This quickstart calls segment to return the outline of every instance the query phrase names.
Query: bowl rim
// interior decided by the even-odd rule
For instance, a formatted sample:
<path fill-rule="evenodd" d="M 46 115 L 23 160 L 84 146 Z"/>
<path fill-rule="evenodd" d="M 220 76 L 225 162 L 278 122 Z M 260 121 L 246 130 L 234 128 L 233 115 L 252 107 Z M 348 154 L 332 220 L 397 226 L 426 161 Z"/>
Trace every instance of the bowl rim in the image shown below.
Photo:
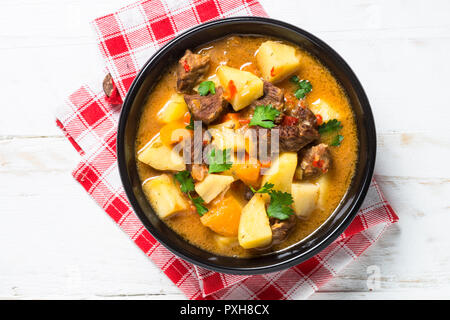
<path fill-rule="evenodd" d="M 145 63 L 133 81 L 127 93 L 123 103 L 118 124 L 116 152 L 120 177 L 127 197 L 133 210 L 145 228 L 155 239 L 176 256 L 195 265 L 214 271 L 228 274 L 253 275 L 279 271 L 289 268 L 305 261 L 319 253 L 339 237 L 353 220 L 364 200 L 372 179 L 375 163 L 377 142 L 376 137 L 375 122 L 368 98 L 359 80 L 351 68 L 337 52 L 326 43 L 310 33 L 298 27 L 280 20 L 263 17 L 241 16 L 220 19 L 200 24 L 181 33 L 156 51 Z M 336 227 L 332 228 L 321 242 L 313 246 L 289 259 L 264 266 L 248 268 L 236 267 L 226 267 L 207 261 L 201 261 L 186 254 L 178 248 L 172 247 L 165 242 L 163 237 L 150 222 L 143 211 L 133 191 L 133 187 L 129 178 L 125 156 L 125 128 L 134 98 L 146 78 L 146 71 L 152 64 L 169 51 L 176 43 L 189 36 L 213 26 L 234 23 L 250 23 L 263 24 L 290 29 L 314 44 L 324 48 L 328 55 L 332 56 L 348 78 L 360 102 L 364 115 L 364 130 L 367 135 L 368 145 L 366 166 L 359 189 L 355 194 L 352 206 L 346 209 L 347 214 Z M 320 227 L 313 232 L 314 234 Z"/>

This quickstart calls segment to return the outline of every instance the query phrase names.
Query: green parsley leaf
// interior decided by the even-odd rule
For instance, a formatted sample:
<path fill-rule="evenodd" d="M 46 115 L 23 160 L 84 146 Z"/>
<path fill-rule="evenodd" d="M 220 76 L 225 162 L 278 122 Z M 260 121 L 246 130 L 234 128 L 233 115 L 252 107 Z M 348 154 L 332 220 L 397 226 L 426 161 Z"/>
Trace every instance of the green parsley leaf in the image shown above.
<path fill-rule="evenodd" d="M 273 189 L 270 193 L 271 200 L 269 205 L 267 209 L 267 213 L 269 217 L 274 218 L 281 220 L 285 220 L 289 218 L 293 213 L 294 215 L 294 210 L 290 206 L 293 202 L 292 195 L 288 193 L 279 191 L 273 191 Z"/>
<path fill-rule="evenodd" d="M 263 187 L 258 190 L 256 190 L 252 187 L 250 185 L 250 189 L 251 189 L 253 193 L 268 193 L 272 190 L 269 190 L 275 185 L 267 182 L 266 182 Z"/>
<path fill-rule="evenodd" d="M 180 182 L 180 188 L 183 193 L 188 193 L 192 191 L 194 191 L 194 182 L 190 174 L 190 172 L 185 170 L 177 173 L 174 176 L 176 180 Z"/>
<path fill-rule="evenodd" d="M 318 130 L 320 134 L 336 131 L 341 129 L 342 127 L 341 122 L 336 119 L 332 119 L 322 124 L 318 127 Z"/>
<path fill-rule="evenodd" d="M 218 149 L 216 157 L 216 149 L 212 149 L 208 155 L 209 165 L 209 173 L 222 172 L 230 169 L 232 165 L 232 163 L 230 159 L 231 157 L 231 150 L 229 149 L 219 151 Z"/>
<path fill-rule="evenodd" d="M 306 95 L 308 93 L 312 91 L 312 86 L 309 81 L 305 80 L 301 80 L 299 83 L 299 87 L 301 87 L 293 94 L 299 99 L 303 99 Z"/>
<path fill-rule="evenodd" d="M 196 208 L 197 211 L 200 216 L 203 216 L 208 210 L 204 205 L 203 207 L 204 200 L 200 197 L 192 198 L 192 197 L 189 193 L 188 195 L 190 199 L 193 203 L 193 204 Z"/>
<path fill-rule="evenodd" d="M 249 126 L 256 126 L 256 125 L 260 126 L 264 128 L 273 128 L 275 125 L 273 121 L 280 113 L 281 112 L 274 108 L 270 104 L 268 105 L 262 105 L 256 106 L 253 117 L 251 119 Z"/>
<path fill-rule="evenodd" d="M 344 138 L 342 135 L 336 135 L 333 139 L 331 143 L 329 144 L 332 146 L 340 146 L 340 145 Z"/>
<path fill-rule="evenodd" d="M 301 81 L 300 80 L 297 75 L 295 75 L 291 77 L 290 80 L 292 82 L 296 84 L 297 84 Z"/>
<path fill-rule="evenodd" d="M 256 190 L 250 187 L 254 193 L 268 193 L 271 199 L 269 204 L 267 208 L 267 215 L 271 218 L 276 218 L 280 220 L 284 220 L 289 218 L 293 213 L 294 215 L 294 210 L 290 206 L 293 202 L 292 195 L 289 193 L 278 191 L 272 189 L 274 185 L 270 183 L 266 182 L 263 187 L 258 190 Z"/>
<path fill-rule="evenodd" d="M 308 93 L 312 91 L 312 87 L 311 83 L 307 80 L 301 80 L 297 77 L 299 76 L 294 76 L 290 78 L 290 81 L 296 84 L 297 84 L 298 88 L 295 92 L 294 94 L 297 98 L 298 99 L 303 99 L 306 95 Z"/>
<path fill-rule="evenodd" d="M 194 130 L 194 120 L 192 114 L 190 114 L 190 121 L 189 126 L 188 124 L 185 128 L 189 130 Z"/>
<path fill-rule="evenodd" d="M 198 88 L 198 92 L 201 96 L 205 96 L 210 92 L 211 94 L 215 94 L 215 83 L 212 81 L 205 81 L 201 83 L 200 84 Z"/>
<path fill-rule="evenodd" d="M 195 187 L 194 186 L 194 182 L 190 174 L 190 172 L 185 170 L 177 173 L 174 176 L 175 179 L 180 182 L 180 188 L 183 193 L 187 193 L 188 196 L 190 200 L 191 200 L 197 211 L 200 216 L 204 215 L 208 210 L 204 205 L 203 207 L 204 200 L 200 197 L 193 198 L 190 193 L 190 192 L 194 191 Z"/>

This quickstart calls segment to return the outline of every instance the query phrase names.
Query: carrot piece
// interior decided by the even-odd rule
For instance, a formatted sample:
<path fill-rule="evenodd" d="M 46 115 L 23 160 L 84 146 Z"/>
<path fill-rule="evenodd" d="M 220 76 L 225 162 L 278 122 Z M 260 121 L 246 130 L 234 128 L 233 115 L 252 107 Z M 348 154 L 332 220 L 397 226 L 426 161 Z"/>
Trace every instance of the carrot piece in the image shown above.
<path fill-rule="evenodd" d="M 235 121 L 239 121 L 239 114 L 237 113 L 228 113 L 224 115 L 222 119 L 222 122 L 225 122 L 231 120 Z"/>
<path fill-rule="evenodd" d="M 270 160 L 266 161 L 260 161 L 260 164 L 262 168 L 269 168 L 271 165 L 272 164 Z"/>
<path fill-rule="evenodd" d="M 239 225 L 242 207 L 241 203 L 232 195 L 225 196 L 221 201 L 215 202 L 207 213 L 204 214 L 200 219 L 203 225 L 207 226 L 213 231 L 221 235 L 230 237 L 233 236 L 237 236 L 238 232 Z"/>
<path fill-rule="evenodd" d="M 161 140 L 164 144 L 169 146 L 170 145 L 177 143 L 183 140 L 183 139 L 191 136 L 191 130 L 186 129 L 185 126 L 186 126 L 184 122 L 178 121 L 176 122 L 172 122 L 163 126 L 160 130 L 160 136 Z"/>
<path fill-rule="evenodd" d="M 238 129 L 241 125 L 240 124 L 240 119 L 239 121 L 240 114 L 238 113 L 227 113 L 222 117 L 221 122 L 223 123 L 231 121 L 234 125 L 234 129 Z"/>
<path fill-rule="evenodd" d="M 231 171 L 234 177 L 238 179 L 239 179 L 245 183 L 247 185 L 255 186 L 257 185 L 259 180 L 260 174 L 261 165 L 258 163 L 249 163 L 245 162 L 247 163 L 233 165 Z"/>

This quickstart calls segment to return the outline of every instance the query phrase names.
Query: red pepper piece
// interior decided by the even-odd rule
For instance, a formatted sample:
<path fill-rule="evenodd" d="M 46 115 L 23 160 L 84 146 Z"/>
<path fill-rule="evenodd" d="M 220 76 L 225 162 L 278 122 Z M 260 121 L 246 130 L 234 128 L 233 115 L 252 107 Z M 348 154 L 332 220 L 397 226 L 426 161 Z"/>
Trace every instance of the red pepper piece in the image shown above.
<path fill-rule="evenodd" d="M 320 114 L 316 114 L 316 121 L 317 125 L 321 125 L 323 123 L 323 119 L 321 115 Z"/>
<path fill-rule="evenodd" d="M 322 160 L 314 160 L 312 163 L 313 166 L 317 168 L 321 168 L 323 167 L 324 161 Z"/>
<path fill-rule="evenodd" d="M 287 126 L 292 126 L 298 124 L 299 120 L 298 118 L 290 116 L 284 116 L 282 123 L 282 125 Z"/>
<path fill-rule="evenodd" d="M 326 171 L 328 170 L 323 168 L 324 164 L 324 160 L 315 160 L 312 162 L 312 166 L 313 166 L 322 170 L 323 173 L 328 172 Z"/>
<path fill-rule="evenodd" d="M 227 96 L 226 99 L 229 100 L 233 99 L 233 98 L 236 94 L 237 93 L 237 89 L 235 85 L 233 80 L 230 80 L 228 84 L 228 88 L 226 95 Z"/>
<path fill-rule="evenodd" d="M 183 63 L 183 65 L 185 72 L 189 72 L 190 71 L 190 67 L 186 60 L 184 60 Z"/>

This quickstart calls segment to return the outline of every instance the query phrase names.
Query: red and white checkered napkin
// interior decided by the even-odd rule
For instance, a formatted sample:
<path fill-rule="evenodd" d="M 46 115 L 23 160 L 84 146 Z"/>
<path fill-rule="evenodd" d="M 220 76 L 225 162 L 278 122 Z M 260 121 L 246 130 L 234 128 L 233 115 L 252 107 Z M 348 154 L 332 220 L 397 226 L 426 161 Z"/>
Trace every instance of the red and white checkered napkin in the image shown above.
<path fill-rule="evenodd" d="M 78 152 L 84 157 L 73 172 L 74 177 L 106 212 L 154 263 L 191 299 L 283 299 L 306 298 L 314 292 L 365 251 L 380 236 L 387 226 L 399 219 L 383 197 L 375 181 L 371 185 L 366 199 L 359 213 L 343 235 L 318 255 L 301 264 L 281 272 L 255 276 L 241 276 L 221 274 L 197 267 L 176 257 L 156 241 L 143 226 L 132 210 L 121 185 L 116 160 L 116 129 L 121 106 L 109 105 L 101 86 L 105 73 L 100 70 L 98 79 L 92 79 L 92 84 L 83 86 L 73 93 L 59 110 L 57 116 L 57 124 L 64 132 Z M 180 32 L 208 20 L 231 16 L 253 15 L 266 16 L 265 12 L 257 0 L 206 0 L 196 1 L 151 0 L 137 2 L 116 12 L 97 19 L 93 22 L 100 50 L 106 64 L 107 71 L 111 73 L 123 98 L 143 63 L 160 47 Z"/>

